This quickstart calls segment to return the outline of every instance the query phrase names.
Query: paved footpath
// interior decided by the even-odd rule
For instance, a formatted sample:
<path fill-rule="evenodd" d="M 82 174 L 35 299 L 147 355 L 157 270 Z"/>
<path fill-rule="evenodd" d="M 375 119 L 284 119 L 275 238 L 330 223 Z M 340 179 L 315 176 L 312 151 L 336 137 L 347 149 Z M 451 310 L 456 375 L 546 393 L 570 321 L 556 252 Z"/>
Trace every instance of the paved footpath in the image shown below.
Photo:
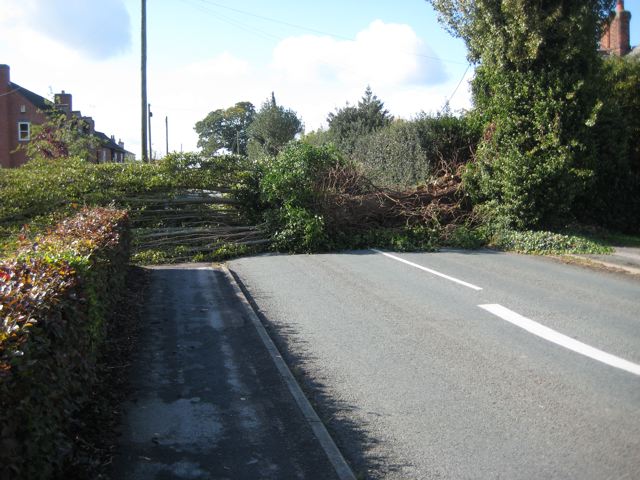
<path fill-rule="evenodd" d="M 112 474 L 113 480 L 182 479 L 314 479 L 331 480 L 338 476 L 293 398 L 246 311 L 236 297 L 224 271 L 196 265 L 152 268 L 151 281 L 138 349 L 131 368 L 133 393 L 125 408 L 121 439 Z"/>
<path fill-rule="evenodd" d="M 588 259 L 590 262 L 603 265 L 603 266 L 623 271 L 631 274 L 640 275 L 640 248 L 636 247 L 615 247 L 613 253 L 609 255 L 577 255 L 580 257 Z"/>

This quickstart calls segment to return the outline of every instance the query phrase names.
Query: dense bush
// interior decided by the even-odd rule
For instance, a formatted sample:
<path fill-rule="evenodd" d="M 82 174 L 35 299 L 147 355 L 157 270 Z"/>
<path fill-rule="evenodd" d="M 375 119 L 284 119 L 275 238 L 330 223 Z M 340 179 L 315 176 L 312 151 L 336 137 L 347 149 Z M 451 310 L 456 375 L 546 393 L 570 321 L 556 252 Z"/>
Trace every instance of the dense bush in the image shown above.
<path fill-rule="evenodd" d="M 471 117 L 467 115 L 458 117 L 446 112 L 432 116 L 423 113 L 411 121 L 398 120 L 368 135 L 361 137 L 356 143 L 352 155 L 353 159 L 364 166 L 366 172 L 373 182 L 384 187 L 404 189 L 411 188 L 429 181 L 444 170 L 454 171 L 457 166 L 468 162 L 474 154 L 480 135 Z"/>
<path fill-rule="evenodd" d="M 275 95 L 272 93 L 271 99 L 264 102 L 247 129 L 248 138 L 249 138 L 247 149 L 249 157 L 256 160 L 266 156 L 274 156 L 278 154 L 288 142 L 292 140 L 299 134 L 303 132 L 304 128 L 302 122 L 293 110 L 284 108 L 276 103 Z"/>
<path fill-rule="evenodd" d="M 430 159 L 432 164 L 446 169 L 469 162 L 473 157 L 482 133 L 480 126 L 475 117 L 466 112 L 456 115 L 447 110 L 433 115 L 429 115 L 425 113 L 420 114 L 413 122 L 418 133 L 418 137 L 422 148 Z"/>
<path fill-rule="evenodd" d="M 390 124 L 393 118 L 384 107 L 384 103 L 374 95 L 370 87 L 368 87 L 357 105 L 348 105 L 329 114 L 327 120 L 329 126 L 327 136 L 339 149 L 343 154 L 350 156 L 362 138 Z"/>
<path fill-rule="evenodd" d="M 607 94 L 603 99 L 603 107 L 599 114 L 594 132 L 597 153 L 594 169 L 595 182 L 587 195 L 579 197 L 575 210 L 576 216 L 584 223 L 593 224 L 631 233 L 640 231 L 640 61 L 631 59 L 609 58 L 603 64 L 601 84 L 606 86 Z"/>
<path fill-rule="evenodd" d="M 343 163 L 342 157 L 330 146 L 316 147 L 300 142 L 292 142 L 280 154 L 263 165 L 264 173 L 260 186 L 262 200 L 266 209 L 264 217 L 273 236 L 274 247 L 294 251 L 311 251 L 326 247 L 327 237 L 324 220 L 313 208 L 318 192 L 317 188 L 323 177 L 331 168 Z"/>
<path fill-rule="evenodd" d="M 90 396 L 96 358 L 102 342 L 108 313 L 118 299 L 124 284 L 125 269 L 128 259 L 128 236 L 126 211 L 99 208 L 81 211 L 32 244 L 23 246 L 13 259 L 0 265 L 0 427 L 2 442 L 0 446 L 0 478 L 51 478 L 62 466 L 73 450 L 73 418 Z"/>
<path fill-rule="evenodd" d="M 471 165 L 466 177 L 466 187 L 475 203 L 488 203 L 509 225 L 519 229 L 560 225 L 568 219 L 576 197 L 586 191 L 592 180 L 593 149 L 588 147 L 592 141 L 587 134 L 590 113 L 584 111 L 584 97 L 590 95 L 579 81 L 567 89 L 568 78 L 557 78 L 537 72 L 496 72 L 481 67 L 477 73 L 474 87 L 476 102 L 487 122 L 483 141 L 478 150 L 478 162 Z"/>
<path fill-rule="evenodd" d="M 421 144 L 418 128 L 415 123 L 400 120 L 365 136 L 360 137 L 355 143 L 351 157 L 363 166 L 368 175 L 374 183 L 383 187 L 398 188 L 407 188 L 423 183 L 433 175 L 435 168 L 434 159 L 429 157 Z"/>
<path fill-rule="evenodd" d="M 473 2 L 455 2 L 448 0 L 430 0 L 442 21 L 454 35 L 461 37 L 467 46 L 469 59 L 477 65 L 472 83 L 474 107 L 484 129 L 484 136 L 477 154 L 478 161 L 467 175 L 467 188 L 477 203 L 486 203 L 510 225 L 519 229 L 566 223 L 569 218 L 576 199 L 592 185 L 595 153 L 593 137 L 595 124 L 601 104 L 599 98 L 604 89 L 598 82 L 597 74 L 600 62 L 597 51 L 597 39 L 613 4 L 613 0 L 574 0 L 543 2 L 477 0 Z"/>

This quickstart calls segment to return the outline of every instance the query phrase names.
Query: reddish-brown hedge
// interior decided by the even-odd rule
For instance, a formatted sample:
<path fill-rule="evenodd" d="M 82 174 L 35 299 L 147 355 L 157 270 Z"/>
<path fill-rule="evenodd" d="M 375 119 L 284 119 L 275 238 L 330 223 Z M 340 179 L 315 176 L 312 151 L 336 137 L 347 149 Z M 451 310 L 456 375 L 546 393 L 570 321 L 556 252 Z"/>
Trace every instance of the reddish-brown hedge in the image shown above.
<path fill-rule="evenodd" d="M 55 475 L 73 450 L 72 426 L 74 415 L 89 397 L 94 376 L 95 358 L 103 338 L 108 310 L 117 299 L 123 286 L 128 254 L 128 220 L 126 212 L 112 209 L 84 209 L 72 217 L 62 222 L 53 230 L 33 244 L 22 248 L 14 259 L 0 266 L 0 479 L 32 478 L 45 479 Z"/>

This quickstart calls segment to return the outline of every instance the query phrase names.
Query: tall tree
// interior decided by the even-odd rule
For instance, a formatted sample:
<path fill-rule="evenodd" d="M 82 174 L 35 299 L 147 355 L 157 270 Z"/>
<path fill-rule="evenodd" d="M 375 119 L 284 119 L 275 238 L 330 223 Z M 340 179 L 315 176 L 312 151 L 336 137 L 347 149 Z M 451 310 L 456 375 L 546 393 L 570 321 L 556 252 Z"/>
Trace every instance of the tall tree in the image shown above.
<path fill-rule="evenodd" d="M 356 106 L 347 105 L 341 109 L 337 109 L 335 113 L 330 113 L 327 119 L 329 127 L 329 136 L 337 145 L 342 150 L 348 154 L 352 153 L 353 149 L 359 138 L 376 131 L 390 124 L 393 118 L 384 107 L 384 103 L 374 94 L 368 85 L 364 94 Z"/>
<path fill-rule="evenodd" d="M 272 93 L 271 98 L 264 102 L 248 130 L 249 140 L 249 149 L 250 157 L 258 157 L 265 154 L 271 156 L 276 156 L 287 143 L 295 138 L 298 134 L 303 132 L 303 124 L 294 111 L 277 105 L 274 93 Z"/>
<path fill-rule="evenodd" d="M 484 139 L 478 151 L 478 160 L 466 178 L 468 188 L 477 201 L 489 202 L 495 212 L 509 224 L 521 228 L 555 223 L 566 219 L 573 205 L 574 199 L 588 188 L 593 175 L 594 155 L 592 130 L 602 103 L 598 97 L 602 90 L 596 80 L 600 62 L 597 52 L 597 43 L 601 30 L 615 0 L 552 0 L 544 1 L 516 0 L 428 0 L 438 12 L 440 20 L 452 33 L 466 41 L 469 60 L 477 66 L 472 86 L 474 107 L 485 128 Z"/>
<path fill-rule="evenodd" d="M 237 102 L 235 105 L 226 109 L 219 109 L 211 112 L 202 120 L 196 123 L 195 130 L 199 136 L 198 147 L 202 148 L 204 153 L 209 154 L 214 154 L 218 152 L 222 149 L 241 155 L 247 155 L 248 129 L 255 117 L 255 108 L 251 102 Z"/>

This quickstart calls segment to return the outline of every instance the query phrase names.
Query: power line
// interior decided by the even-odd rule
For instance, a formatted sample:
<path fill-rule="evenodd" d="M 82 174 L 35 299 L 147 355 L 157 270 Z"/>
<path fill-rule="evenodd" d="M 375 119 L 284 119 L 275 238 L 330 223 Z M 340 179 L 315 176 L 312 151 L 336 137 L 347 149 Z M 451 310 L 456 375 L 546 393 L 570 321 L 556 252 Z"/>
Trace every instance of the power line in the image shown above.
<path fill-rule="evenodd" d="M 463 81 L 471 66 L 470 64 L 467 64 L 467 67 L 460 80 L 452 93 L 446 102 L 447 103 L 449 103 L 453 98 L 454 97 Z"/>
<path fill-rule="evenodd" d="M 182 2 L 211 15 L 216 19 L 223 22 L 234 26 L 246 32 L 251 33 L 267 40 L 282 40 L 283 38 L 278 36 L 250 26 L 230 17 L 223 15 L 216 11 L 203 5 L 195 4 L 188 0 L 181 0 Z"/>
<path fill-rule="evenodd" d="M 305 26 L 284 21 L 224 5 L 211 0 L 190 0 L 209 6 L 217 7 L 238 13 L 243 15 L 252 17 L 274 23 L 314 33 L 329 36 L 338 39 L 348 41 L 355 41 L 355 39 L 337 34 Z M 466 63 L 455 60 L 445 59 L 435 56 L 422 54 L 414 52 L 402 52 L 412 56 L 461 65 Z M 253 33 L 258 32 L 276 39 L 281 40 L 284 38 L 255 29 Z M 236 20 L 232 20 L 228 17 L 224 17 L 229 22 L 236 22 L 236 26 L 244 25 L 245 31 L 251 28 L 246 25 Z M 207 11 L 215 15 L 220 15 L 219 13 L 207 8 Z M 188 0 L 182 0 L 185 4 Z M 197 7 L 193 3 L 192 6 Z"/>
<path fill-rule="evenodd" d="M 239 13 L 248 16 L 291 27 L 324 35 L 326 35 L 345 40 L 353 40 L 353 39 L 336 34 L 327 32 L 296 24 L 253 13 L 247 11 L 224 5 L 208 0 L 196 0 L 200 2 Z"/>

